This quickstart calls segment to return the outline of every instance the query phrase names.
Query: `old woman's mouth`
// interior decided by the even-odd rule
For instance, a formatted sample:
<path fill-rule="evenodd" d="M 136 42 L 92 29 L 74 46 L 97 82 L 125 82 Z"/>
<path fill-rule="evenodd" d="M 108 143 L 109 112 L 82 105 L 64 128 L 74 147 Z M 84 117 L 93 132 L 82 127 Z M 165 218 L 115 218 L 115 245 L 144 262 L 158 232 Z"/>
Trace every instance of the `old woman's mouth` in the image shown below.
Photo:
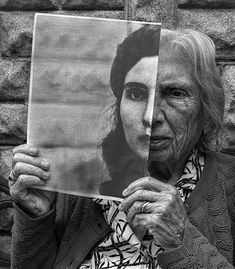
<path fill-rule="evenodd" d="M 150 150 L 159 150 L 163 148 L 168 147 L 171 141 L 171 138 L 166 136 L 151 136 L 150 143 Z"/>

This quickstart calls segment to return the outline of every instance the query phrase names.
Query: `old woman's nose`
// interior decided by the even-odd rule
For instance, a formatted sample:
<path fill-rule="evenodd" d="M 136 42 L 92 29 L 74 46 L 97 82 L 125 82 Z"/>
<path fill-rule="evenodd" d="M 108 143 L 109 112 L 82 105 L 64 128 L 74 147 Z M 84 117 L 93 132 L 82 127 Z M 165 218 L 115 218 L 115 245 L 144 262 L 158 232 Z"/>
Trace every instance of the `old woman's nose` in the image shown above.
<path fill-rule="evenodd" d="M 160 97 L 156 94 L 154 103 L 153 112 L 152 120 L 152 124 L 160 123 L 164 123 L 163 122 L 165 118 L 163 109 L 163 105 L 164 105 Z"/>

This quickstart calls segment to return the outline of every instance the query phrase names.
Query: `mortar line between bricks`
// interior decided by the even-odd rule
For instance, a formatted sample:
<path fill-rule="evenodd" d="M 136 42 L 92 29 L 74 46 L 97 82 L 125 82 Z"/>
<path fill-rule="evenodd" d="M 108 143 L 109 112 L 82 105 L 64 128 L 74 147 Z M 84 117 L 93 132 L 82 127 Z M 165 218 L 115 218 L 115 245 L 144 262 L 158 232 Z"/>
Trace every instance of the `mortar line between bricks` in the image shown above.
<path fill-rule="evenodd" d="M 0 104 L 26 104 L 26 100 L 24 99 L 0 99 Z"/>
<path fill-rule="evenodd" d="M 235 65 L 235 59 L 229 59 L 229 60 L 222 58 L 216 58 L 216 63 L 223 63 L 227 65 Z"/>
<path fill-rule="evenodd" d="M 9 145 L 2 145 L 0 142 L 0 151 L 3 150 L 10 150 L 14 148 L 14 145 L 13 144 Z"/>
<path fill-rule="evenodd" d="M 203 9 L 201 10 L 206 9 L 213 10 L 217 9 L 221 9 L 226 10 L 235 9 L 235 5 L 230 6 L 232 7 L 216 6 L 218 7 L 214 6 L 206 6 L 208 5 L 202 6 L 194 5 L 188 6 L 190 5 L 182 5 L 184 4 L 178 6 L 179 9 L 189 10 L 193 10 L 198 9 L 198 10 Z"/>
<path fill-rule="evenodd" d="M 0 60 L 8 61 L 12 61 L 27 62 L 31 62 L 31 57 L 20 57 L 6 56 L 2 56 L 1 55 Z"/>
<path fill-rule="evenodd" d="M 13 142 L 6 143 L 8 142 L 4 143 L 0 143 L 0 149 L 4 147 L 9 149 L 9 147 L 15 148 L 14 147 L 19 145 L 22 144 L 26 143 L 26 139 L 21 139 L 21 141 L 16 141 L 15 143 Z"/>
<path fill-rule="evenodd" d="M 179 21 L 178 10 L 178 2 L 180 1 L 176 0 L 178 1 L 174 1 L 174 29 L 177 29 L 179 25 Z"/>
<path fill-rule="evenodd" d="M 77 10 L 64 9 L 58 10 L 52 13 L 55 13 L 59 15 L 65 15 L 65 14 L 64 13 L 58 13 L 58 11 L 61 12 L 66 12 L 71 13 L 75 11 L 76 12 L 97 12 L 95 11 L 104 12 L 120 11 L 124 11 L 124 6 L 123 8 L 119 8 L 107 9 L 97 9 L 99 8 L 93 9 L 75 9 Z M 46 12 L 35 11 L 33 12 L 44 13 L 48 13 Z M 79 16 L 79 14 L 77 15 L 72 15 L 70 16 Z M 66 15 L 71 15 L 70 14 L 66 14 Z"/>
<path fill-rule="evenodd" d="M 68 9 L 54 10 L 28 10 L 30 11 L 24 10 L 18 10 L 10 11 L 12 10 L 6 11 L 4 11 L 0 10 L 0 17 L 2 14 L 6 14 L 8 13 L 14 15 L 20 15 L 23 13 L 27 14 L 43 13 L 47 14 L 64 15 L 63 11 L 64 12 L 68 12 L 67 16 L 71 14 L 68 13 L 79 12 L 94 12 L 98 11 L 101 12 L 124 11 L 125 8 L 123 6 L 122 8 L 104 9 L 98 9 L 100 8 L 92 9 L 79 9 L 73 10 Z M 78 15 L 72 14 L 71 15 L 71 16 L 79 16 L 79 13 Z"/>

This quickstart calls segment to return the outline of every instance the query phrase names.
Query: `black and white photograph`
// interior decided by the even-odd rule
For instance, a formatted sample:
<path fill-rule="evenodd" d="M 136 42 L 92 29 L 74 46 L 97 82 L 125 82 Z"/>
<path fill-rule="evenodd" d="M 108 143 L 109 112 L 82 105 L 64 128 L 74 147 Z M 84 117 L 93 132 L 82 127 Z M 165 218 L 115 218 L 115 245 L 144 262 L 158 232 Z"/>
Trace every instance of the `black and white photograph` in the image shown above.
<path fill-rule="evenodd" d="M 0 0 L 0 201 L 0 269 L 198 269 L 235 269 L 235 44 L 235 0 L 151 0 Z"/>
<path fill-rule="evenodd" d="M 31 74 L 30 97 L 29 101 L 27 142 L 40 148 L 40 156 L 50 160 L 51 177 L 44 189 L 88 196 L 101 195 L 122 198 L 121 192 L 133 181 L 146 175 L 151 127 L 142 125 L 142 114 L 146 108 L 150 123 L 153 111 L 158 58 L 154 59 L 153 66 L 146 66 L 147 80 L 151 82 L 152 89 L 145 89 L 146 85 L 142 85 L 139 77 L 142 68 L 147 64 L 143 63 L 139 66 L 135 65 L 136 60 L 136 44 L 138 37 L 142 34 L 142 41 L 139 37 L 139 42 L 146 42 L 147 31 L 156 28 L 156 39 L 151 48 L 147 46 L 142 50 L 155 50 L 156 55 L 158 55 L 160 33 L 160 24 L 152 24 L 137 22 L 57 15 L 36 14 L 35 19 Z"/>

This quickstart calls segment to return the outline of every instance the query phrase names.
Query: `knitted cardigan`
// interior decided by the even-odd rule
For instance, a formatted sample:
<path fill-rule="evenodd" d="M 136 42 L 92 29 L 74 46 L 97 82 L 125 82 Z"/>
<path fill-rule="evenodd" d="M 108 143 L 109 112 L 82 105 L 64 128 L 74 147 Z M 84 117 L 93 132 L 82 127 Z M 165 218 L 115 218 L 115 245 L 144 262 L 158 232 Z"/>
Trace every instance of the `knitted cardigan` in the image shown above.
<path fill-rule="evenodd" d="M 188 199 L 186 200 L 185 207 L 190 222 L 186 227 L 183 240 L 183 245 L 175 249 L 164 251 L 158 255 L 158 262 L 162 269 L 169 268 L 175 269 L 190 268 L 234 268 L 235 256 L 235 158 L 224 154 L 211 152 L 206 154 L 205 161 L 205 167 L 200 179 L 196 187 Z M 56 207 L 45 216 L 35 219 L 29 217 L 19 206 L 15 205 L 15 221 L 13 226 L 11 268 L 20 269 L 49 269 L 53 268 L 58 269 L 77 269 L 81 263 L 86 257 L 110 231 L 109 227 L 103 219 L 100 206 L 88 198 L 58 194 Z"/>

